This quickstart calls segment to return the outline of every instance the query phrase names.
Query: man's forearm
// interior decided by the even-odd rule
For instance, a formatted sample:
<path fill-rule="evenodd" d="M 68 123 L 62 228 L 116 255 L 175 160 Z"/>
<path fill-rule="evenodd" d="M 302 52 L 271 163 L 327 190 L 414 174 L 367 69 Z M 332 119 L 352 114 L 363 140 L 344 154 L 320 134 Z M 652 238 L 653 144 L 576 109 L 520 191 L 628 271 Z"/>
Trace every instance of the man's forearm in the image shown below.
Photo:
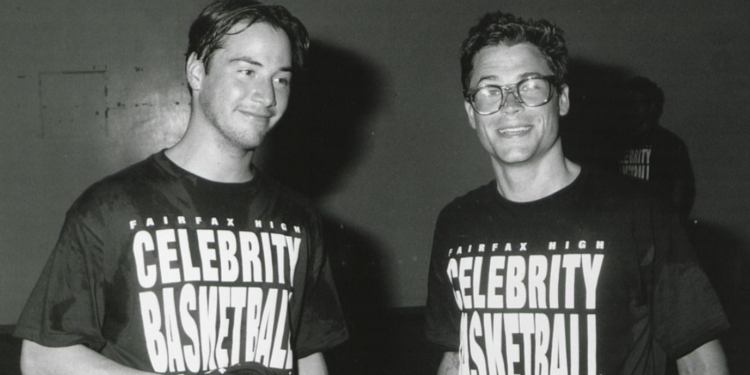
<path fill-rule="evenodd" d="M 722 348 L 718 340 L 713 340 L 703 345 L 692 352 L 684 356 L 677 360 L 677 365 L 680 375 L 701 375 L 705 374 L 718 375 L 728 375 L 729 373 L 727 366 L 726 359 Z"/>
<path fill-rule="evenodd" d="M 82 345 L 55 348 L 43 346 L 31 341 L 24 340 L 22 345 L 21 362 L 21 370 L 24 375 L 63 375 L 68 374 L 72 375 L 91 374 L 126 375 L 145 375 L 150 373 L 139 371 L 122 365 Z"/>
<path fill-rule="evenodd" d="M 298 365 L 299 375 L 328 375 L 326 363 L 324 357 L 322 353 L 318 352 L 305 357 L 298 360 Z"/>
<path fill-rule="evenodd" d="M 438 375 L 457 375 L 459 368 L 459 358 L 457 352 L 445 352 L 438 370 Z"/>

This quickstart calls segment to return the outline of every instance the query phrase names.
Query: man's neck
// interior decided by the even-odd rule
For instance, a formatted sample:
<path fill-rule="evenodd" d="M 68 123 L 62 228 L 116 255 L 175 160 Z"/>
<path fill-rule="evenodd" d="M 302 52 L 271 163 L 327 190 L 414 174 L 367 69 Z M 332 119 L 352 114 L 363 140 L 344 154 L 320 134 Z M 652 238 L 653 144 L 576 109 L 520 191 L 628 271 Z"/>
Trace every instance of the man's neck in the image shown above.
<path fill-rule="evenodd" d="M 581 167 L 577 164 L 561 156 L 558 160 L 543 163 L 516 165 L 495 165 L 495 169 L 498 190 L 502 196 L 511 201 L 518 202 L 529 202 L 538 200 L 549 196 L 571 184 L 580 173 Z"/>
<path fill-rule="evenodd" d="M 189 129 L 178 143 L 166 151 L 167 158 L 182 168 L 196 175 L 211 181 L 230 183 L 238 183 L 250 181 L 254 176 L 253 171 L 250 167 L 254 151 L 239 150 L 228 147 L 221 147 L 211 140 L 211 134 L 197 134 Z"/>

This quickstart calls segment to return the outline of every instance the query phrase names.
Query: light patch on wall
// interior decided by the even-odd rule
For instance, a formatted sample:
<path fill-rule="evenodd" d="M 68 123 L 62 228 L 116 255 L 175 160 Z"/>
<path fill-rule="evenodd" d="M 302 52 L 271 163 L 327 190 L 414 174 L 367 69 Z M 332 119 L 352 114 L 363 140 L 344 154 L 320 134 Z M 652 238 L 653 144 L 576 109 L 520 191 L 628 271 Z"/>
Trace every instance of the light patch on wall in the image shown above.
<path fill-rule="evenodd" d="M 107 81 L 106 71 L 102 70 L 84 71 L 39 72 L 39 82 L 40 123 L 37 135 L 43 138 L 51 137 L 56 138 L 75 138 L 88 135 L 106 135 L 107 129 L 106 97 L 107 93 L 106 85 Z"/>
<path fill-rule="evenodd" d="M 171 146 L 179 140 L 186 128 L 190 111 L 190 99 L 187 91 L 178 86 L 166 86 L 168 87 L 148 88 L 147 90 L 128 92 L 126 97 L 121 93 L 114 93 L 114 95 L 124 100 L 111 103 L 108 112 L 109 135 L 119 141 L 121 149 L 133 154 L 135 158 L 140 158 L 160 149 Z"/>

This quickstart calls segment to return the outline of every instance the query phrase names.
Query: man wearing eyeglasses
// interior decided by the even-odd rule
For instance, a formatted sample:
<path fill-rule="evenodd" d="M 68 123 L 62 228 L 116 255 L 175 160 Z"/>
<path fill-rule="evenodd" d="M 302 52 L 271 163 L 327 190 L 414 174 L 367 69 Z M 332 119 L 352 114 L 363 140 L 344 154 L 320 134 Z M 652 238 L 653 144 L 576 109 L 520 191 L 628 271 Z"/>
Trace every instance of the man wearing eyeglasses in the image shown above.
<path fill-rule="evenodd" d="M 568 56 L 562 31 L 545 20 L 526 20 L 498 12 L 485 15 L 462 45 L 461 64 L 466 110 L 470 124 L 490 158 L 496 179 L 454 200 L 441 211 L 436 224 L 429 277 L 427 309 L 427 338 L 446 350 L 438 374 L 486 375 L 511 374 L 664 375 L 669 360 L 676 360 L 681 374 L 723 374 L 727 372 L 723 351 L 716 337 L 729 326 L 715 294 L 697 262 L 675 213 L 637 181 L 592 171 L 565 158 L 559 134 L 559 121 L 570 109 L 569 87 L 565 83 Z"/>

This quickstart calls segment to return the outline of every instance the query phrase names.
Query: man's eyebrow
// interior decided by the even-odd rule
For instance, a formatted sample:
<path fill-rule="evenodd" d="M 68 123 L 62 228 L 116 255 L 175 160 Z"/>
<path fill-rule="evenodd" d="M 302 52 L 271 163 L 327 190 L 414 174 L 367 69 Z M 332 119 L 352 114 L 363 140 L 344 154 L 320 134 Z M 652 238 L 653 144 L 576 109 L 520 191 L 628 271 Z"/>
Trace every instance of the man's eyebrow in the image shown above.
<path fill-rule="evenodd" d="M 262 67 L 264 65 L 263 64 L 249 57 L 237 57 L 229 60 L 230 63 L 237 62 L 244 62 L 253 65 Z"/>
<path fill-rule="evenodd" d="M 249 57 L 246 57 L 242 56 L 244 57 L 239 57 L 233 58 L 229 60 L 230 63 L 239 62 L 244 62 L 248 64 L 260 67 L 261 67 L 265 66 L 260 62 L 255 60 Z M 281 71 L 287 72 L 291 72 L 293 70 L 291 66 L 286 66 L 279 69 Z"/>
<path fill-rule="evenodd" d="M 518 78 L 520 80 L 530 77 L 535 77 L 544 76 L 544 74 L 537 72 L 526 72 L 519 75 Z M 496 75 L 487 75 L 485 76 L 481 76 L 479 80 L 478 79 L 477 84 L 480 84 L 482 81 L 487 80 L 498 81 L 500 78 Z M 512 84 L 514 83 L 510 83 L 508 84 Z"/>
<path fill-rule="evenodd" d="M 487 80 L 492 80 L 497 81 L 498 79 L 499 78 L 495 75 L 484 75 L 486 76 L 481 76 L 477 82 L 477 84 L 480 84 L 482 81 Z"/>
<path fill-rule="evenodd" d="M 521 80 L 522 79 L 532 77 L 538 77 L 545 76 L 545 74 L 537 72 L 528 72 L 520 75 Z"/>

